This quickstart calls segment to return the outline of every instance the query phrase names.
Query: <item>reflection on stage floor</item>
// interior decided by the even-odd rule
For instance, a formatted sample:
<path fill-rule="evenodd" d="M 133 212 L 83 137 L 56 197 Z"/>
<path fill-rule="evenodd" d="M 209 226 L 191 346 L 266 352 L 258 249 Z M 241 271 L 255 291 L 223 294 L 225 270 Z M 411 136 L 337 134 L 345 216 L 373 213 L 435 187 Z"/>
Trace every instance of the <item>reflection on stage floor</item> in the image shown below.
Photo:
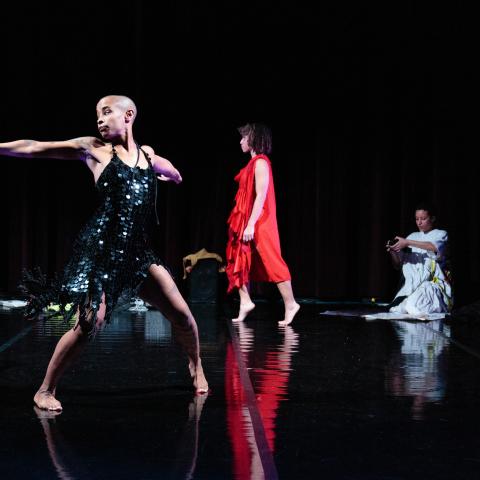
<path fill-rule="evenodd" d="M 1 461 L 3 478 L 28 479 L 178 478 L 219 479 L 306 478 L 357 479 L 476 478 L 480 461 L 480 442 L 477 436 L 480 358 L 476 324 L 456 324 L 450 319 L 427 322 L 380 320 L 372 321 L 353 315 L 321 315 L 322 305 L 306 302 L 290 327 L 277 327 L 281 312 L 278 304 L 260 303 L 251 317 L 241 324 L 232 324 L 229 319 L 236 306 L 191 305 L 199 325 L 204 367 L 212 390 L 208 396 L 194 396 L 189 377 L 186 359 L 175 344 L 168 321 L 156 310 L 142 312 L 117 311 L 108 327 L 98 334 L 79 361 L 67 372 L 57 393 L 65 408 L 60 415 L 34 409 L 31 399 L 58 339 L 67 327 L 55 319 L 28 323 L 14 310 L 0 312 Z"/>

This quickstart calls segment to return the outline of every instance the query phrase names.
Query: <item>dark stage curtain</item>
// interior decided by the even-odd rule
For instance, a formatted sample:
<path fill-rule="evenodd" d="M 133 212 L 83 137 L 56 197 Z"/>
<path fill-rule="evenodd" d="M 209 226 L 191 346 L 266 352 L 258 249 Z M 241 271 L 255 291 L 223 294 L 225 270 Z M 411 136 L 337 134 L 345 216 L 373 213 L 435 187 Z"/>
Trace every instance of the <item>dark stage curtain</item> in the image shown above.
<path fill-rule="evenodd" d="M 292 273 L 294 289 L 297 296 L 339 300 L 369 298 L 392 299 L 399 279 L 384 250 L 386 240 L 397 234 L 406 235 L 415 230 L 414 205 L 425 199 L 438 205 L 439 227 L 447 229 L 451 237 L 457 304 L 477 300 L 480 290 L 478 167 L 474 145 L 472 95 L 475 87 L 472 13 L 461 7 L 427 9 L 416 2 L 365 7 L 353 2 L 333 2 L 314 8 L 300 3 L 286 8 L 270 2 L 216 6 L 186 2 L 162 2 L 161 10 L 142 2 L 120 2 L 114 6 L 96 5 L 94 10 L 65 5 L 47 11 L 38 5 L 25 12 L 2 16 L 2 110 L 0 142 L 19 138 L 62 139 L 95 134 L 95 103 L 102 95 L 117 93 L 132 96 L 139 106 L 136 138 L 172 161 L 181 171 L 185 181 L 179 186 L 161 183 L 159 198 L 160 227 L 152 230 L 157 249 L 180 279 L 182 257 L 203 248 L 224 255 L 227 219 L 235 192 L 234 176 L 247 159 L 241 155 L 236 127 L 248 121 L 264 121 L 272 126 L 274 137 L 273 165 L 282 251 Z M 2 158 L 1 198 L 2 218 L 0 290 L 14 291 L 22 268 L 39 265 L 50 274 L 60 270 L 67 259 L 76 233 L 95 207 L 95 192 L 90 174 L 82 163 L 48 160 Z"/>

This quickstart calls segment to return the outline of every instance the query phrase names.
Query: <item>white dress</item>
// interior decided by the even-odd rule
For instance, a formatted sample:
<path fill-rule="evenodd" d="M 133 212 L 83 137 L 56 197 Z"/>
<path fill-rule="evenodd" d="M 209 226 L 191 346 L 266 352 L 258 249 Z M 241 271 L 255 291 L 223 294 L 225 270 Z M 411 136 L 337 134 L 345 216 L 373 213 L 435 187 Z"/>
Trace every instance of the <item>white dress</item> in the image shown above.
<path fill-rule="evenodd" d="M 429 242 L 436 246 L 437 253 L 414 247 L 411 247 L 411 252 L 399 252 L 402 263 L 402 270 L 405 282 L 401 289 L 397 292 L 395 298 L 406 297 L 401 303 L 391 308 L 391 312 L 401 313 L 413 315 L 448 312 L 452 305 L 452 291 L 451 286 L 445 274 L 446 254 L 448 235 L 445 230 L 434 229 L 427 233 L 415 232 L 409 235 L 406 239 L 422 242 Z"/>

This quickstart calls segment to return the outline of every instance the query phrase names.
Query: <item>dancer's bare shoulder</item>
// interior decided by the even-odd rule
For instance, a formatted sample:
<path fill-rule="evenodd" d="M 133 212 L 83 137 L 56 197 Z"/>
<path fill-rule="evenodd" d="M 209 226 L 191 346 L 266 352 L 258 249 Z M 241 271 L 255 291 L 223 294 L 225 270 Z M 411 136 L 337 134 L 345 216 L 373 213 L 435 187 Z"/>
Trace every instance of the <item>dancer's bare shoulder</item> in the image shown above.
<path fill-rule="evenodd" d="M 97 181 L 103 171 L 110 162 L 112 158 L 112 145 L 103 141 L 95 137 L 84 137 L 77 139 L 81 142 L 83 142 L 84 154 L 85 152 L 84 161 L 93 174 L 95 183 Z"/>
<path fill-rule="evenodd" d="M 154 150 L 151 146 L 147 145 L 142 145 L 141 147 L 141 151 L 142 150 L 149 156 L 152 163 L 155 163 L 155 157 L 157 156 Z"/>
<path fill-rule="evenodd" d="M 159 155 L 154 152 L 153 148 L 147 145 L 143 145 L 141 148 L 149 157 L 152 164 L 154 170 L 157 174 L 158 178 L 163 181 L 172 181 L 178 184 L 182 182 L 182 177 L 180 173 L 169 160 Z"/>
<path fill-rule="evenodd" d="M 157 163 L 161 163 L 164 161 L 168 161 L 168 160 L 161 156 L 157 154 L 151 146 L 147 145 L 142 145 L 141 148 L 143 150 L 148 154 L 154 166 Z"/>
<path fill-rule="evenodd" d="M 83 150 L 85 156 L 84 160 L 88 163 L 89 160 L 98 163 L 103 163 L 105 160 L 110 161 L 112 148 L 111 143 L 107 143 L 102 140 L 95 137 L 82 137 L 77 139 L 76 139 Z"/>

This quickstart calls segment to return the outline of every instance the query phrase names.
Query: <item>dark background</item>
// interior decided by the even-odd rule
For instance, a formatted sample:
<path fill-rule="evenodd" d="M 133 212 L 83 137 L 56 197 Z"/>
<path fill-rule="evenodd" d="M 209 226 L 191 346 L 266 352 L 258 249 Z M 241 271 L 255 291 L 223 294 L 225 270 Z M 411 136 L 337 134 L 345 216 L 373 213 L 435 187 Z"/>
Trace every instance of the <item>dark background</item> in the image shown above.
<path fill-rule="evenodd" d="M 150 145 L 180 168 L 185 181 L 179 186 L 162 183 L 159 198 L 160 228 L 154 236 L 160 253 L 176 273 L 181 271 L 181 258 L 203 247 L 223 255 L 226 241 L 226 222 L 235 192 L 234 176 L 248 158 L 240 153 L 237 126 L 249 121 L 264 121 L 272 126 L 274 137 L 273 163 L 282 251 L 292 273 L 294 290 L 297 296 L 340 300 L 373 297 L 390 300 L 396 289 L 399 274 L 393 270 L 382 245 L 395 234 L 406 235 L 415 230 L 414 207 L 421 200 L 431 200 L 439 207 L 439 227 L 447 229 L 451 237 L 457 306 L 480 298 L 479 252 L 478 156 L 475 139 L 477 64 L 475 15 L 462 2 L 366 2 L 198 2 L 190 0 L 154 2 L 89 2 L 21 4 L 4 7 L 0 21 L 1 93 L 0 142 L 23 138 L 57 140 L 95 134 L 95 104 L 106 93 L 132 96 L 140 110 L 135 130 L 137 140 Z M 82 163 L 2 157 L 0 194 L 2 227 L 0 251 L 0 290 L 14 292 L 22 268 L 38 265 L 51 274 L 63 267 L 76 234 L 95 206 L 95 191 L 90 173 Z"/>

